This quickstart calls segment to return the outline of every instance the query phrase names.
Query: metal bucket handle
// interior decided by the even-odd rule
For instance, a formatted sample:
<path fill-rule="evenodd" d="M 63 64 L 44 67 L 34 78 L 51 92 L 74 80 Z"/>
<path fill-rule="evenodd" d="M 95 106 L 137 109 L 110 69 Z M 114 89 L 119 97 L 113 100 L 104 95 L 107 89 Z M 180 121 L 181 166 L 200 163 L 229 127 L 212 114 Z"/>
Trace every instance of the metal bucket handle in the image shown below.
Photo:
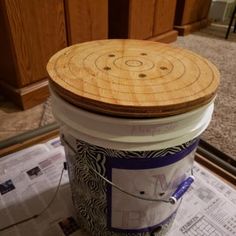
<path fill-rule="evenodd" d="M 95 173 L 103 180 L 110 185 L 120 191 L 130 196 L 134 197 L 138 199 L 149 201 L 158 202 L 163 202 L 167 203 L 176 204 L 180 198 L 184 197 L 183 196 L 187 191 L 193 182 L 194 182 L 195 178 L 193 175 L 193 170 L 191 170 L 191 175 L 181 182 L 178 186 L 175 191 L 169 198 L 170 199 L 164 199 L 148 198 L 142 197 L 138 195 L 127 191 L 122 188 L 106 178 L 90 166 L 89 168 Z M 62 144 L 62 145 L 66 144 L 69 148 L 75 155 L 76 156 L 78 155 L 76 151 L 67 141 L 64 136 L 61 136 Z"/>

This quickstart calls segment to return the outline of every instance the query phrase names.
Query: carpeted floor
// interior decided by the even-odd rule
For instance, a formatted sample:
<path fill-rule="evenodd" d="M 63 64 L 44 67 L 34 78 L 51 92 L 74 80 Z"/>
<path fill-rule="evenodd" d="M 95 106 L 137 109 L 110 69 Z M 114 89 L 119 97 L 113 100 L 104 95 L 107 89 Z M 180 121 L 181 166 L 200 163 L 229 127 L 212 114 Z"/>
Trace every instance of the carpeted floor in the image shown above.
<path fill-rule="evenodd" d="M 208 142 L 232 157 L 236 160 L 236 77 L 236 34 L 231 33 L 228 40 L 223 39 L 227 28 L 221 26 L 217 27 L 213 25 L 207 28 L 190 35 L 183 37 L 178 37 L 177 41 L 173 43 L 174 46 L 178 46 L 189 49 L 207 58 L 215 64 L 219 68 L 221 75 L 221 82 L 217 98 L 215 104 L 215 110 L 211 124 L 202 136 L 202 138 Z M 0 105 L 0 118 L 4 120 L 3 125 L 0 124 L 0 139 L 2 139 L 33 128 L 41 127 L 54 122 L 54 120 L 51 109 L 50 97 L 47 102 L 29 110 L 23 112 L 5 108 L 5 103 Z M 30 122 L 30 117 L 35 117 L 34 122 Z M 11 115 L 13 123 L 9 118 Z"/>
<path fill-rule="evenodd" d="M 224 36 L 227 28 L 221 27 L 216 27 L 212 26 L 190 35 L 183 37 L 178 37 L 178 40 L 173 45 L 189 49 L 207 58 L 217 66 L 221 74 L 221 83 L 218 91 L 218 95 L 215 102 L 215 109 L 212 121 L 207 130 L 203 133 L 202 138 L 222 151 L 236 159 L 236 34 L 231 33 L 228 40 L 224 40 Z"/>

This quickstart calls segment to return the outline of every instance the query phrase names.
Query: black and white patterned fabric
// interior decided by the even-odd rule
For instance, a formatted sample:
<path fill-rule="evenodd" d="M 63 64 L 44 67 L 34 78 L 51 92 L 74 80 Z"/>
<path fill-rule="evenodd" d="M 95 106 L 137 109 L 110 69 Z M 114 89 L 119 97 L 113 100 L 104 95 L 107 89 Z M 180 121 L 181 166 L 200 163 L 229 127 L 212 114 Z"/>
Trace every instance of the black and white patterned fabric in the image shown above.
<path fill-rule="evenodd" d="M 175 147 L 173 147 L 161 150 L 149 151 L 127 151 L 110 149 L 96 146 L 75 138 L 68 134 L 62 134 L 64 138 L 70 143 L 74 150 L 76 150 L 76 155 L 66 144 L 65 146 L 66 156 L 68 164 L 69 177 L 72 191 L 72 197 L 79 224 L 90 234 L 96 236 L 156 236 L 165 235 L 169 229 L 175 217 L 175 213 L 170 216 L 164 224 L 158 227 L 155 232 L 130 233 L 120 232 L 115 232 L 107 227 L 107 216 L 108 212 L 107 199 L 107 192 L 108 184 L 99 177 L 90 167 L 94 169 L 107 179 L 107 164 L 108 159 L 156 159 L 180 152 L 186 149 L 198 141 L 196 139 Z"/>

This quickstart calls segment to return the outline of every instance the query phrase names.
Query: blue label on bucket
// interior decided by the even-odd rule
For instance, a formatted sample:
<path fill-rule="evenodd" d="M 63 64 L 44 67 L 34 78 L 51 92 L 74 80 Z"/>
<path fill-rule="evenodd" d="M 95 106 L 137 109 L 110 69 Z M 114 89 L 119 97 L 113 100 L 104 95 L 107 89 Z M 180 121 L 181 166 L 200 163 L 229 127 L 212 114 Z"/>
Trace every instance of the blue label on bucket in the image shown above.
<path fill-rule="evenodd" d="M 185 174 L 191 169 L 193 162 L 195 149 L 197 145 L 197 140 L 189 146 L 181 146 L 165 149 L 167 150 L 140 152 L 144 156 L 140 158 L 131 157 L 127 158 L 110 158 L 107 164 L 107 175 L 108 179 L 123 189 L 128 192 L 145 198 L 154 199 L 168 199 L 182 181 L 186 178 Z M 108 226 L 112 231 L 131 233 L 151 232 L 161 225 L 166 223 L 176 211 L 178 204 L 174 205 L 164 202 L 157 202 L 144 200 L 133 197 L 115 188 L 108 185 L 107 197 L 108 201 Z"/>

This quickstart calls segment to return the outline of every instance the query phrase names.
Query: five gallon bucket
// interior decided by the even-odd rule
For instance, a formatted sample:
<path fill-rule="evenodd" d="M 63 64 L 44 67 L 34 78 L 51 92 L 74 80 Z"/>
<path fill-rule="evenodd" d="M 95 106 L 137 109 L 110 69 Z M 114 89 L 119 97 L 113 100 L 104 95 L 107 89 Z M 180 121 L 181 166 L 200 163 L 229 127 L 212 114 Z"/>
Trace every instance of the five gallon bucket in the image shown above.
<path fill-rule="evenodd" d="M 197 146 L 199 136 L 209 124 L 213 110 L 213 102 L 191 112 L 166 118 L 154 119 L 132 119 L 116 118 L 95 114 L 78 108 L 68 103 L 52 92 L 52 105 L 54 115 L 61 127 L 62 142 L 64 143 L 69 169 L 69 174 L 73 197 L 73 201 L 80 224 L 90 233 L 97 236 L 116 235 L 149 235 L 153 232 L 163 233 L 167 231 L 170 226 L 181 201 L 172 204 L 169 200 L 180 184 L 191 175 L 194 153 Z M 109 184 L 106 179 L 115 185 Z"/>
<path fill-rule="evenodd" d="M 79 224 L 90 234 L 94 236 L 133 236 L 164 235 L 170 227 L 184 195 L 194 180 L 194 174 L 192 170 L 194 155 L 200 134 L 207 128 L 211 119 L 215 94 L 219 83 L 219 73 L 216 67 L 205 59 L 187 50 L 172 47 L 166 44 L 142 40 L 100 40 L 78 44 L 68 47 L 56 53 L 50 60 L 47 66 L 49 72 L 53 114 L 60 125 L 62 143 L 65 148 L 73 201 Z"/>

